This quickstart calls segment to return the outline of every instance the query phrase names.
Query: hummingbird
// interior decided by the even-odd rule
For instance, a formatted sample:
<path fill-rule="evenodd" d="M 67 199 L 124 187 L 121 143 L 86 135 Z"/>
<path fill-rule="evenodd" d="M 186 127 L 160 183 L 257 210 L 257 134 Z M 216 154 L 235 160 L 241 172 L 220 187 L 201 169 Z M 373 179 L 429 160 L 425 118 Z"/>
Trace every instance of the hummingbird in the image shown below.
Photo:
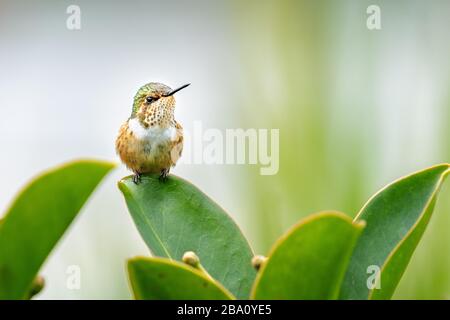
<path fill-rule="evenodd" d="M 131 115 L 128 119 L 120 128 L 118 136 L 116 140 L 116 151 L 122 161 L 130 170 L 134 172 L 133 181 L 137 185 L 141 180 L 141 175 L 145 173 L 160 173 L 159 180 L 164 181 L 167 177 L 171 167 L 175 166 L 182 153 L 183 147 L 183 127 L 174 119 L 175 99 L 174 94 L 190 85 L 186 84 L 173 90 L 169 87 L 161 83 L 151 82 L 141 87 L 137 92 L 134 97 Z"/>

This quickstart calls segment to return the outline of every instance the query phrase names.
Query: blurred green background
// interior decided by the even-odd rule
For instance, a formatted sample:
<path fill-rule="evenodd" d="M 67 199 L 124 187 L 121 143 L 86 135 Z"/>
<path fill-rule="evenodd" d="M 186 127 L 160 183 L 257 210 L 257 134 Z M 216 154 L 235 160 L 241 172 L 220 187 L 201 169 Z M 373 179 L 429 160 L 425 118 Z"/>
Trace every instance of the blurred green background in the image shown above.
<path fill-rule="evenodd" d="M 38 171 L 71 158 L 88 157 L 115 159 L 113 143 L 120 125 L 129 115 L 133 95 L 140 85 L 150 81 L 160 81 L 172 86 L 192 81 L 192 86 L 179 95 L 176 117 L 188 131 L 195 120 L 201 120 L 204 128 L 280 128 L 280 170 L 276 176 L 260 176 L 258 166 L 180 164 L 173 172 L 192 181 L 230 212 L 249 238 L 257 253 L 265 254 L 277 237 L 299 219 L 317 211 L 335 209 L 354 216 L 370 196 L 386 184 L 401 176 L 434 164 L 450 161 L 450 1 L 440 1 L 285 1 L 244 1 L 128 1 L 78 1 L 82 14 L 82 30 L 70 31 L 65 27 L 67 2 L 0 1 L 0 69 L 0 142 L 3 148 L 0 163 L 0 209 L 5 209 L 18 188 Z M 128 172 L 122 168 L 109 177 L 94 196 L 42 270 L 48 285 L 39 298 L 130 298 L 124 268 L 124 258 L 148 252 L 131 221 L 115 182 Z M 399 286 L 394 299 L 450 299 L 450 186 L 445 186 L 433 218 Z M 368 30 L 366 8 L 373 3 L 381 7 L 381 30 Z M 82 285 L 80 290 L 68 290 L 66 269 L 71 265 L 81 266 Z"/>
<path fill-rule="evenodd" d="M 402 175 L 439 162 L 448 162 L 450 158 L 450 77 L 449 2 L 399 1 L 251 1 L 244 7 L 235 6 L 239 23 L 236 31 L 242 44 L 243 77 L 238 82 L 250 86 L 246 91 L 256 94 L 242 94 L 240 108 L 247 113 L 241 125 L 246 126 L 256 122 L 258 126 L 281 128 L 281 157 L 279 174 L 272 177 L 260 176 L 255 172 L 249 172 L 253 208 L 250 225 L 257 225 L 258 229 L 250 228 L 257 250 L 264 253 L 279 235 L 297 220 L 310 213 L 326 209 L 337 209 L 354 216 L 369 197 L 382 186 Z M 440 199 L 430 226 L 414 256 L 394 298 L 405 299 L 450 299 L 450 237 L 448 231 L 450 224 L 450 188 L 446 187 Z M 382 29 L 370 32 L 365 26 L 365 9 L 373 3 L 381 7 Z"/>

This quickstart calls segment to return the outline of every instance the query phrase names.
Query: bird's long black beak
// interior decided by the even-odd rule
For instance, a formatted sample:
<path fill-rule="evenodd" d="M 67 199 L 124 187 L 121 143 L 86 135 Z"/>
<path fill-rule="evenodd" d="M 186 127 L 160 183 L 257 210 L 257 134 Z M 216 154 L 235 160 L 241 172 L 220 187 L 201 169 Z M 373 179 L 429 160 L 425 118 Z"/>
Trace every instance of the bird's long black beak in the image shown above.
<path fill-rule="evenodd" d="M 173 90 L 167 94 L 163 96 L 166 97 L 171 96 L 177 92 L 189 86 L 191 84 L 189 83 L 187 84 L 186 84 L 178 88 Z"/>

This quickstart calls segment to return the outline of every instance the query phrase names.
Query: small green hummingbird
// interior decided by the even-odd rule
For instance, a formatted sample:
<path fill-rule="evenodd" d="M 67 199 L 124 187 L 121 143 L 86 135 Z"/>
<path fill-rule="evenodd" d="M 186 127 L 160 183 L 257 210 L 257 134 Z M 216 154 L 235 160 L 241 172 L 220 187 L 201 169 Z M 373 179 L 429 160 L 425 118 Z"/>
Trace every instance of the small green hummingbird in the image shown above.
<path fill-rule="evenodd" d="M 173 90 L 169 87 L 161 83 L 151 82 L 141 87 L 137 92 L 134 98 L 131 116 L 121 127 L 116 142 L 116 151 L 125 165 L 134 172 L 133 182 L 137 184 L 141 181 L 141 174 L 146 173 L 160 173 L 160 180 L 165 180 L 169 172 L 171 167 L 175 166 L 182 153 L 183 145 L 183 130 L 181 126 L 174 118 L 175 101 L 174 94 L 190 85 L 186 84 L 178 88 Z"/>

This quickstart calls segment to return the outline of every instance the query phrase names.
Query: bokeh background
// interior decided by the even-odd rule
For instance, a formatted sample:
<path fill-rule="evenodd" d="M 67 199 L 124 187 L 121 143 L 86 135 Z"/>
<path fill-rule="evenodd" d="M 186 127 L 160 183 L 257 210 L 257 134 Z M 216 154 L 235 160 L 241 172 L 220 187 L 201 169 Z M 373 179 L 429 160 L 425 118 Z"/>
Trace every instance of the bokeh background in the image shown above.
<path fill-rule="evenodd" d="M 191 81 L 191 86 L 178 95 L 177 119 L 190 131 L 194 121 L 201 120 L 204 128 L 280 128 L 280 170 L 276 176 L 259 176 L 259 167 L 247 165 L 204 165 L 180 164 L 173 172 L 190 180 L 228 210 L 241 226 L 257 253 L 266 254 L 275 239 L 297 220 L 316 211 L 335 209 L 354 216 L 370 195 L 395 178 L 434 164 L 450 161 L 450 1 L 337 1 L 270 1 L 266 0 L 240 1 L 8 1 L 0 0 L 0 212 L 4 212 L 17 190 L 41 170 L 71 159 L 90 157 L 118 161 L 114 151 L 114 142 L 119 126 L 130 115 L 132 99 L 138 87 L 150 81 L 159 81 L 174 87 Z M 79 299 L 130 298 L 124 260 L 138 254 L 147 255 L 148 251 L 132 222 L 115 182 L 128 172 L 120 166 L 97 190 L 41 270 L 48 284 L 38 298 Z M 450 299 L 450 188 L 447 184 L 441 195 L 433 218 L 395 294 L 395 298 L 414 299 Z M 66 29 L 67 7 L 72 3 L 81 7 L 81 30 Z M 381 7 L 381 30 L 368 30 L 366 9 L 371 3 Z M 77 264 L 81 269 L 81 289 L 72 291 L 66 287 L 67 267 Z"/>

